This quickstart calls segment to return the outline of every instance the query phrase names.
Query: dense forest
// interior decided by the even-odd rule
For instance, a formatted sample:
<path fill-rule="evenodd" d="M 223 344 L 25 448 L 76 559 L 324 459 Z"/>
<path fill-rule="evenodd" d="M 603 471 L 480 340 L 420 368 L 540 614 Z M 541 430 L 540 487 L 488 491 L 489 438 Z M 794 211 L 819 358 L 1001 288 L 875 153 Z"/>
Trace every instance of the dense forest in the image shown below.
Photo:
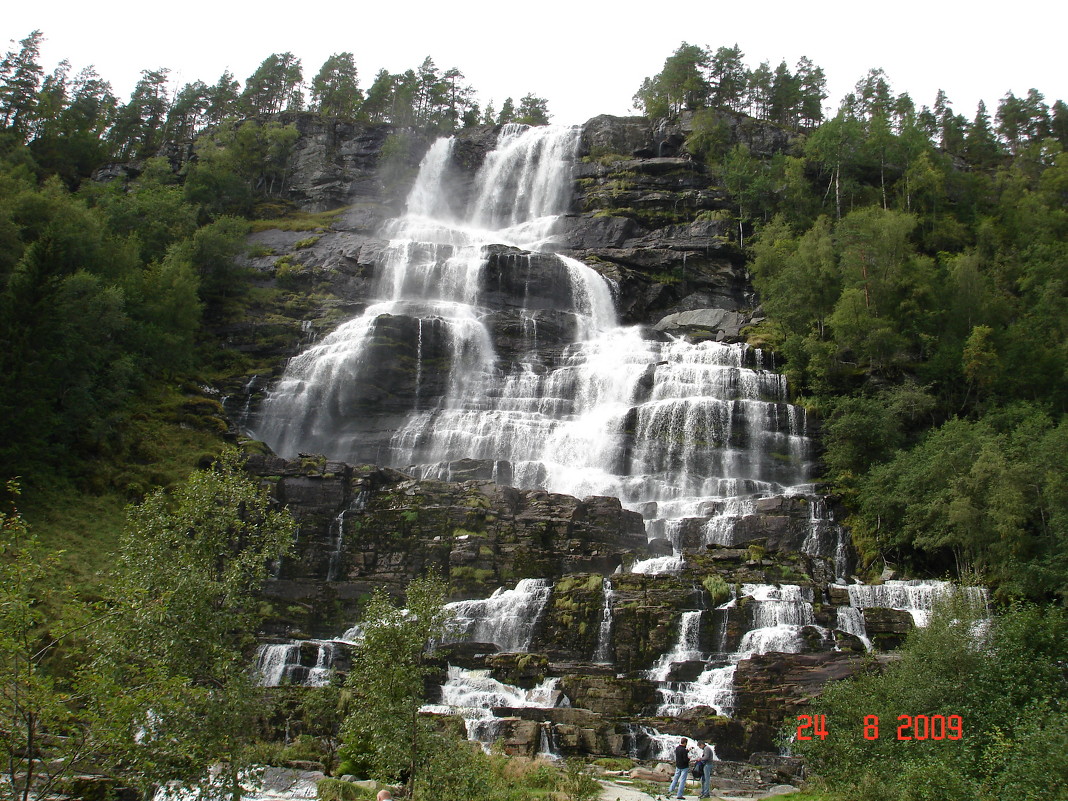
<path fill-rule="evenodd" d="M 991 586 L 998 601 L 1029 600 L 1062 607 L 1068 596 L 1068 108 L 1032 89 L 965 116 L 940 92 L 929 107 L 893 90 L 883 70 L 872 69 L 829 116 L 824 72 L 809 60 L 748 68 L 738 45 L 714 50 L 684 43 L 637 89 L 634 105 L 648 117 L 687 122 L 686 153 L 714 174 L 731 198 L 730 229 L 745 257 L 767 319 L 749 332 L 749 342 L 777 353 L 798 402 L 822 422 L 824 483 L 844 507 L 866 575 L 877 576 L 885 566 Z M 175 486 L 221 451 L 227 426 L 219 403 L 198 391 L 229 364 L 217 329 L 240 313 L 253 288 L 236 261 L 253 226 L 298 212 L 283 199 L 290 157 L 299 134 L 293 119 L 303 114 L 437 136 L 475 125 L 549 122 L 548 102 L 532 94 L 482 106 L 458 69 L 440 70 L 430 58 L 400 75 L 379 71 L 365 92 L 350 52 L 335 54 L 309 80 L 293 53 L 271 54 L 242 85 L 232 74 L 175 87 L 166 68 L 145 70 L 125 103 L 90 66 L 75 74 L 65 61 L 49 72 L 38 62 L 43 33 L 34 30 L 0 61 L 0 478 L 5 481 L 5 555 L 27 536 L 22 517 L 7 511 L 19 492 L 20 509 L 42 537 L 42 552 L 68 551 L 59 565 L 7 559 L 5 576 L 45 584 L 75 577 L 77 594 L 97 601 L 97 569 L 120 553 L 111 601 L 137 603 L 136 580 L 165 587 L 170 599 L 190 590 L 154 570 L 153 530 L 180 531 L 189 518 L 165 509 L 154 488 Z M 141 666 L 146 689 L 156 677 L 134 656 L 126 667 L 116 661 L 144 646 L 135 629 L 151 617 L 105 631 L 114 651 L 97 650 L 93 678 L 107 696 Z M 767 158 L 731 142 L 722 112 L 753 117 L 792 133 L 794 146 Z M 160 611 L 177 641 L 190 608 L 221 632 L 220 601 Z M 257 557 L 281 553 L 286 526 L 256 506 L 270 536 Z M 173 666 L 232 678 L 237 643 L 213 665 Z M 40 623 L 38 598 L 20 597 L 24 636 Z M 208 516 L 214 504 L 193 487 L 181 503 Z M 250 710 L 226 707 L 222 726 L 242 727 Z M 124 504 L 147 502 L 121 535 Z M 263 577 L 247 564 L 235 587 Z"/>

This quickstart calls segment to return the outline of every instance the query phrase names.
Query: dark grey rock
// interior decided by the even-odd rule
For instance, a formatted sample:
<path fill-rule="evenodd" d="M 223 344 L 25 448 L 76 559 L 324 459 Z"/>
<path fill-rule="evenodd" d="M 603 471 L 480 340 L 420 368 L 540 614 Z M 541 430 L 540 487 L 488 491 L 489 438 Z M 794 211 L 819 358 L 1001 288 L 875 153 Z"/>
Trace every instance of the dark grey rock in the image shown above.
<path fill-rule="evenodd" d="M 639 234 L 638 224 L 627 217 L 599 216 L 589 214 L 587 215 L 571 215 L 562 219 L 559 239 L 571 249 L 586 250 L 604 248 L 618 248 Z"/>
<path fill-rule="evenodd" d="M 616 153 L 630 156 L 636 152 L 651 152 L 655 146 L 651 131 L 650 121 L 644 117 L 617 117 L 609 115 L 600 115 L 587 121 L 583 127 L 582 145 L 584 154 L 603 154 Z"/>
<path fill-rule="evenodd" d="M 719 341 L 739 341 L 743 339 L 740 329 L 749 324 L 749 318 L 744 314 L 724 309 L 698 309 L 668 315 L 655 324 L 654 329 L 673 334 L 685 334 L 703 339 L 707 338 Z"/>

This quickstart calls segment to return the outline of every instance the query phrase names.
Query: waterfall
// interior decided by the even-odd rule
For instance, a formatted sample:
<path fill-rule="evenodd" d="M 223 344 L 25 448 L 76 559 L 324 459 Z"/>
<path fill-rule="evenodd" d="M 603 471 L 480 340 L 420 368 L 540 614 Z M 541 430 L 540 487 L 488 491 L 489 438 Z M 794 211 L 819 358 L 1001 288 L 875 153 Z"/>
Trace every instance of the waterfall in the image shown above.
<path fill-rule="evenodd" d="M 349 513 L 362 511 L 366 506 L 369 496 L 368 490 L 362 488 L 347 506 L 339 511 L 331 525 L 330 531 L 333 540 L 328 557 L 327 581 L 333 581 L 337 579 L 338 570 L 344 550 L 344 532 L 346 518 Z"/>
<path fill-rule="evenodd" d="M 628 724 L 626 728 L 627 733 L 625 737 L 628 744 L 627 751 L 629 757 L 636 760 L 652 760 L 666 762 L 674 765 L 674 750 L 681 740 L 679 735 L 664 734 L 649 726 Z"/>
<path fill-rule="evenodd" d="M 264 686 L 278 686 L 284 684 L 291 684 L 307 686 L 325 686 L 330 683 L 333 673 L 332 667 L 335 655 L 336 646 L 333 641 L 305 640 L 284 643 L 264 644 L 259 647 L 256 663 L 256 671 L 259 675 L 259 685 Z M 312 648 L 314 648 L 314 662 L 307 658 Z"/>
<path fill-rule="evenodd" d="M 615 594 L 609 579 L 605 577 L 602 581 L 602 589 L 604 600 L 602 612 L 602 619 L 599 626 L 597 643 L 593 658 L 595 663 L 607 664 L 612 661 L 610 652 L 613 617 L 613 605 Z"/>
<path fill-rule="evenodd" d="M 658 692 L 660 703 L 656 714 L 675 717 L 687 709 L 697 706 L 709 706 L 721 715 L 729 715 L 733 704 L 733 678 L 738 662 L 752 655 L 770 652 L 799 652 L 803 646 L 801 631 L 806 626 L 815 626 L 812 589 L 795 585 L 742 584 L 741 598 L 747 599 L 748 618 L 737 652 L 723 652 L 724 643 L 717 644 L 720 650 L 707 658 L 698 651 L 696 635 L 685 628 L 692 625 L 693 615 L 702 613 L 683 612 L 680 622 L 680 639 L 671 652 L 663 656 L 649 673 L 650 678 L 659 683 Z M 705 668 L 694 681 L 669 682 L 672 666 L 680 662 L 695 660 L 707 661 Z M 732 599 L 717 610 L 729 614 L 738 612 L 737 599 Z M 684 630 L 690 644 L 681 646 Z"/>
<path fill-rule="evenodd" d="M 556 732 L 553 723 L 549 721 L 545 721 L 540 724 L 539 745 L 537 756 L 541 758 L 556 761 L 562 759 L 559 749 L 556 742 Z"/>
<path fill-rule="evenodd" d="M 655 557 L 643 560 L 639 560 L 634 563 L 631 568 L 631 572 L 638 574 L 649 574 L 653 575 L 664 574 L 672 574 L 681 572 L 685 566 L 685 561 L 681 557 L 675 556 L 668 556 L 666 557 Z"/>
<path fill-rule="evenodd" d="M 761 498 L 812 496 L 815 453 L 805 410 L 789 403 L 786 383 L 759 351 L 744 344 L 694 343 L 618 322 L 614 284 L 582 261 L 553 253 L 558 219 L 569 208 L 572 169 L 581 133 L 578 128 L 505 125 L 473 180 L 460 175 L 454 139 L 440 139 L 426 153 L 407 199 L 405 215 L 384 224 L 368 302 L 362 312 L 303 349 L 266 393 L 251 433 L 284 457 L 310 451 L 351 463 L 372 462 L 399 468 L 420 477 L 449 480 L 459 459 L 484 460 L 519 489 L 539 488 L 575 496 L 615 496 L 626 509 L 643 512 L 649 538 L 667 538 L 675 553 L 634 563 L 635 573 L 678 573 L 685 569 L 683 537 L 698 531 L 698 545 L 733 545 L 739 521 L 754 513 Z M 750 613 L 737 652 L 700 653 L 701 611 L 682 613 L 679 642 L 653 666 L 665 715 L 700 703 L 729 713 L 735 664 L 750 653 L 802 649 L 801 629 L 813 623 L 811 596 L 797 589 L 745 585 Z M 455 602 L 459 639 L 516 651 L 529 650 L 551 591 L 548 580 L 527 579 L 486 599 Z M 849 576 L 844 535 L 822 504 L 813 501 L 804 552 L 831 563 L 836 577 Z M 609 660 L 612 623 L 611 586 L 607 583 L 594 660 Z M 468 731 L 478 740 L 497 730 L 485 706 L 473 706 Z M 704 669 L 694 682 L 669 682 L 673 664 L 704 661 Z M 337 520 L 334 548 L 340 560 L 345 512 Z M 741 614 L 738 606 L 715 614 Z"/>
<path fill-rule="evenodd" d="M 834 565 L 836 577 L 842 582 L 850 574 L 852 567 L 852 559 L 848 533 L 836 523 L 824 500 L 816 496 L 812 487 L 803 485 L 792 489 L 795 493 L 808 495 L 810 503 L 809 532 L 801 548 L 802 553 L 828 559 Z"/>
<path fill-rule="evenodd" d="M 505 651 L 525 651 L 529 648 L 536 625 L 549 599 L 551 587 L 548 581 L 540 579 L 524 579 L 512 590 L 498 588 L 489 599 L 454 602 L 446 606 L 453 612 L 456 633 L 453 640 L 493 643 Z"/>
<path fill-rule="evenodd" d="M 334 581 L 337 577 L 337 570 L 340 559 L 343 552 L 344 538 L 344 521 L 348 509 L 346 508 L 339 512 L 334 521 L 331 527 L 334 541 L 329 556 L 327 575 L 327 581 Z"/>
<path fill-rule="evenodd" d="M 552 708 L 560 706 L 570 706 L 570 702 L 557 687 L 559 678 L 550 678 L 528 691 L 493 679 L 488 670 L 468 670 L 449 665 L 446 682 L 442 687 L 442 705 L 462 709 L 491 709 L 496 707 L 519 708 Z"/>
<path fill-rule="evenodd" d="M 487 751 L 497 738 L 501 721 L 493 715 L 493 708 L 534 708 L 547 709 L 570 706 L 570 700 L 557 688 L 558 678 L 549 678 L 528 691 L 493 679 L 488 670 L 467 670 L 450 665 L 447 670 L 447 681 L 442 687 L 441 704 L 423 706 L 422 711 L 441 714 L 459 714 L 464 720 L 469 739 L 483 744 Z M 547 733 L 543 730 L 543 735 L 549 738 L 548 742 L 552 743 L 555 733 L 551 731 Z"/>
<path fill-rule="evenodd" d="M 611 282 L 578 260 L 549 253 L 558 216 L 568 208 L 572 168 L 580 134 L 579 128 L 506 126 L 466 192 L 454 178 L 454 139 L 441 139 L 428 150 L 407 200 L 407 215 L 386 223 L 380 234 L 388 240 L 377 263 L 371 300 L 365 310 L 292 359 L 281 379 L 268 391 L 254 433 L 284 457 L 308 450 L 349 462 L 374 461 L 447 481 L 455 461 L 473 458 L 507 466 L 513 485 L 569 494 L 616 496 L 627 509 L 655 509 L 647 522 L 649 538 L 667 536 L 680 554 L 678 534 L 682 520 L 703 519 L 706 543 L 729 544 L 735 521 L 752 512 L 752 499 L 799 492 L 809 482 L 814 457 L 804 410 L 788 404 L 785 378 L 764 368 L 762 354 L 744 344 L 693 343 L 618 324 Z M 502 355 L 502 331 L 521 332 L 518 352 Z M 680 561 L 639 564 L 649 573 L 679 570 Z M 390 417 L 384 426 L 371 421 L 376 414 Z"/>
<path fill-rule="evenodd" d="M 868 607 L 881 607 L 908 611 L 918 627 L 926 627 L 935 602 L 960 592 L 968 604 L 985 610 L 988 603 L 988 594 L 985 587 L 962 587 L 945 581 L 929 580 L 925 581 L 915 580 L 906 581 L 892 580 L 879 585 L 868 585 L 852 584 L 845 587 L 849 595 L 851 607 L 861 610 Z"/>
<path fill-rule="evenodd" d="M 676 663 L 703 659 L 703 655 L 698 649 L 702 611 L 688 611 L 681 614 L 679 626 L 679 634 L 673 650 L 662 656 L 658 662 L 648 674 L 650 679 L 661 682 L 666 681 L 672 666 Z"/>
<path fill-rule="evenodd" d="M 836 627 L 843 632 L 857 637 L 869 652 L 872 648 L 872 643 L 867 633 L 864 619 L 860 609 L 853 606 L 838 606 L 836 616 Z"/>
<path fill-rule="evenodd" d="M 260 677 L 260 685 L 265 686 L 276 686 L 282 684 L 287 677 L 287 669 L 299 664 L 300 643 L 286 643 L 284 644 L 265 644 L 260 646 L 257 655 L 256 669 Z"/>

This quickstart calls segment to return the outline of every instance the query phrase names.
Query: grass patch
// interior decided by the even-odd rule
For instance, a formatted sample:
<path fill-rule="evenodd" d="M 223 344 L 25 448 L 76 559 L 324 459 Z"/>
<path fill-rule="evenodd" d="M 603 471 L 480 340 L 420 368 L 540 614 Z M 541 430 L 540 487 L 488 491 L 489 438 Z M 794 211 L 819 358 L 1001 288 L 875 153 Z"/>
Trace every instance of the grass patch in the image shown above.
<path fill-rule="evenodd" d="M 316 788 L 318 801 L 358 801 L 375 798 L 375 793 L 348 782 L 330 778 L 324 778 L 317 783 Z"/>
<path fill-rule="evenodd" d="M 98 596 L 99 574 L 111 564 L 124 523 L 127 501 L 121 493 L 113 491 L 98 495 L 86 494 L 70 487 L 62 488 L 57 486 L 24 495 L 19 509 L 48 551 L 59 554 L 58 574 L 53 577 L 58 585 L 70 585 L 81 597 L 94 598 Z"/>
<path fill-rule="evenodd" d="M 717 574 L 706 576 L 702 583 L 712 600 L 713 606 L 719 606 L 730 598 L 731 593 L 730 588 L 726 581 Z"/>
<path fill-rule="evenodd" d="M 617 163 L 629 160 L 633 157 L 620 153 L 614 152 L 607 148 L 602 146 L 595 146 L 590 149 L 589 155 L 583 158 L 583 162 L 594 163 L 610 167 Z"/>
<path fill-rule="evenodd" d="M 681 276 L 667 272 L 650 273 L 650 278 L 659 283 L 670 285 L 678 283 L 682 280 Z"/>
<path fill-rule="evenodd" d="M 317 231 L 324 232 L 330 229 L 347 208 L 341 208 L 328 211 L 315 213 L 307 212 L 295 212 L 279 217 L 251 221 L 250 231 L 254 233 L 269 230 L 278 230 L 294 232 L 311 231 Z"/>

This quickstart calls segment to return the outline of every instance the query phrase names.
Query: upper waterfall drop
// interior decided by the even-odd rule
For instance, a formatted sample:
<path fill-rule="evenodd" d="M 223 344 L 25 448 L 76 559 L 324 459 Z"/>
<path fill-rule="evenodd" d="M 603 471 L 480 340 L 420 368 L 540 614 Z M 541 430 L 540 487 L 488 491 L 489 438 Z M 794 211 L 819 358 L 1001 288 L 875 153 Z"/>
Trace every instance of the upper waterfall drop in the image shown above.
<path fill-rule="evenodd" d="M 453 139 L 441 139 L 428 150 L 407 200 L 407 215 L 387 222 L 380 233 L 388 240 L 376 262 L 372 300 L 363 312 L 296 357 L 269 394 L 253 433 L 283 456 L 311 450 L 339 460 L 390 465 L 425 478 L 452 479 L 459 464 L 467 477 L 474 459 L 484 477 L 522 488 L 540 488 L 577 496 L 610 495 L 646 518 L 649 536 L 669 539 L 676 552 L 710 543 L 731 545 L 735 528 L 755 498 L 799 493 L 810 479 L 813 457 L 803 409 L 788 404 L 784 378 L 762 369 L 758 352 L 742 344 L 691 343 L 618 322 L 612 283 L 580 260 L 547 252 L 560 214 L 568 210 L 572 172 L 581 132 L 578 128 L 506 125 L 472 181 L 459 176 Z"/>

